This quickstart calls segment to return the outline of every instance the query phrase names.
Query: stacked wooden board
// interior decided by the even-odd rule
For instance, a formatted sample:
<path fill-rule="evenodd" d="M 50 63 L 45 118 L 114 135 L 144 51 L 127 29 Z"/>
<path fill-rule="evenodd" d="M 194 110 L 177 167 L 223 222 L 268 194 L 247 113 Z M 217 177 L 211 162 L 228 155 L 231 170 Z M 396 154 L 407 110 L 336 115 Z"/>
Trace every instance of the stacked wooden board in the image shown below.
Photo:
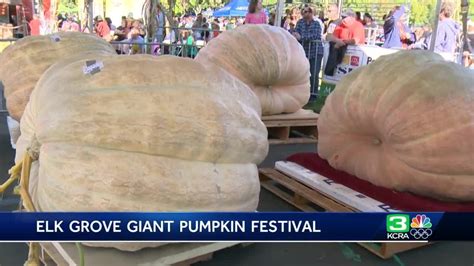
<path fill-rule="evenodd" d="M 267 116 L 263 116 L 262 119 L 268 130 L 270 144 L 287 144 L 310 143 L 317 143 L 317 128 L 318 114 L 310 110 L 302 109 L 294 113 Z"/>

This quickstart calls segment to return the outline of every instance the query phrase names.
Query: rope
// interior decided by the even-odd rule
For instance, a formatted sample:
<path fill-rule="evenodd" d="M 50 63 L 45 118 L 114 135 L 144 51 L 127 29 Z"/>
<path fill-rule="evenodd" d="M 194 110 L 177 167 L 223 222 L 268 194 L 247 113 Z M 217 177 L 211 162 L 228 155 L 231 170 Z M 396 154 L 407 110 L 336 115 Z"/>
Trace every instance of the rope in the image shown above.
<path fill-rule="evenodd" d="M 22 203 L 26 210 L 32 212 L 36 211 L 35 207 L 28 191 L 29 187 L 29 183 L 30 173 L 32 162 L 38 158 L 39 152 L 39 144 L 35 136 L 32 141 L 32 145 L 27 150 L 23 156 L 22 160 L 19 162 L 9 170 L 10 178 L 4 183 L 0 187 L 0 193 L 2 193 L 9 187 L 13 184 L 15 180 L 19 180 L 19 185 L 15 189 L 15 193 L 16 191 L 20 195 Z M 25 265 L 30 266 L 40 266 L 40 248 L 39 243 L 30 242 L 29 247 L 29 252 L 27 262 L 26 260 Z M 32 154 L 33 156 L 29 155 Z"/>
<path fill-rule="evenodd" d="M 23 27 L 23 25 L 21 26 L 8 26 L 0 25 L 0 28 L 5 29 L 18 29 L 22 27 Z"/>
<path fill-rule="evenodd" d="M 77 242 L 75 243 L 78 250 L 79 255 L 80 259 L 80 263 L 79 264 L 80 266 L 84 266 L 85 265 L 84 254 L 84 253 L 81 243 Z"/>

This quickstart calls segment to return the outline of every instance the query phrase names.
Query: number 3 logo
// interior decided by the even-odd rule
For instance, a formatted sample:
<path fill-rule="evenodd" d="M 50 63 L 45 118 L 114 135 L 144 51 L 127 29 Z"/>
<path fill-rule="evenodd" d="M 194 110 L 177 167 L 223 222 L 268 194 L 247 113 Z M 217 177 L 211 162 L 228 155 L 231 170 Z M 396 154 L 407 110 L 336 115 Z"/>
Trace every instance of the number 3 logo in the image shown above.
<path fill-rule="evenodd" d="M 386 226 L 387 232 L 400 233 L 404 233 L 409 232 L 409 222 L 410 220 L 409 215 L 401 214 L 393 214 L 391 215 L 387 215 Z"/>

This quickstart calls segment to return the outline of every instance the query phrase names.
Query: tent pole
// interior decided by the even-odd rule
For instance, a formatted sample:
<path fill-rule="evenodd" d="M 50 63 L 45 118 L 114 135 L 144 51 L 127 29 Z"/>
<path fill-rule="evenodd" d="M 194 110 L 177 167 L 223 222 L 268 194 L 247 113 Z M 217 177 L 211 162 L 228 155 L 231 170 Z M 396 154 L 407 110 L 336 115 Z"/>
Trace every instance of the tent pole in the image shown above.
<path fill-rule="evenodd" d="M 93 0 L 86 0 L 87 2 L 87 16 L 88 20 L 87 22 L 87 26 L 89 29 L 90 33 L 93 33 L 94 29 L 93 12 Z"/>
<path fill-rule="evenodd" d="M 339 12 L 338 16 L 340 17 L 341 13 L 342 13 L 343 1 L 344 0 L 337 0 L 337 4 Z"/>
<path fill-rule="evenodd" d="M 276 14 L 274 23 L 275 25 L 273 26 L 278 26 L 278 28 L 281 24 L 282 16 L 282 11 L 284 7 L 285 0 L 278 0 L 277 5 Z"/>
<path fill-rule="evenodd" d="M 431 37 L 430 49 L 428 49 L 432 52 L 434 52 L 436 41 L 437 34 L 439 22 L 439 15 L 441 11 L 442 0 L 437 0 L 437 3 L 435 17 L 434 25 Z"/>
<path fill-rule="evenodd" d="M 463 62 L 462 58 L 463 60 L 464 47 L 468 45 L 468 33 L 467 20 L 469 12 L 469 1 L 467 0 L 462 0 L 461 3 L 462 24 L 462 29 L 463 37 L 461 41 L 460 53 L 459 60 L 461 62 Z M 473 45 L 474 45 L 474 44 L 470 44 Z"/>

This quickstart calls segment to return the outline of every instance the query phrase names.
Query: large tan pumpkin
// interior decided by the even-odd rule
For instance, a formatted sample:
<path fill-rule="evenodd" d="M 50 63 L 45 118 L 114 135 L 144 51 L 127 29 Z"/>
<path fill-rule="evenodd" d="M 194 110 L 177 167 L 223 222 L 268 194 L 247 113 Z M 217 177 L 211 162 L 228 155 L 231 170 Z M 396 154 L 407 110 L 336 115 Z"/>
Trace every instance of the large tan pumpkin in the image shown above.
<path fill-rule="evenodd" d="M 53 66 L 45 73 L 36 86 L 21 122 L 22 133 L 17 145 L 17 162 L 35 138 L 40 145 L 39 161 L 34 164 L 33 175 L 39 171 L 39 176 L 33 176 L 30 185 L 35 203 L 41 211 L 253 211 L 257 208 L 260 189 L 256 164 L 260 163 L 266 156 L 268 150 L 267 131 L 260 118 L 260 106 L 257 98 L 247 86 L 224 71 L 217 69 L 211 72 L 193 60 L 164 56 L 158 58 L 147 55 L 96 57 Z M 83 66 L 93 58 L 103 63 L 103 69 L 95 74 L 83 74 Z M 155 245 L 154 243 L 139 244 L 108 244 L 128 251 Z M 188 73 L 184 79 L 181 73 Z"/>
<path fill-rule="evenodd" d="M 473 73 L 457 64 L 445 62 L 441 57 L 433 53 L 422 51 L 410 51 L 384 56 L 368 66 L 356 70 L 341 81 L 327 99 L 318 121 L 319 138 L 318 143 L 318 152 L 321 157 L 327 159 L 334 168 L 342 170 L 377 185 L 401 191 L 406 191 L 443 200 L 462 201 L 474 201 L 474 77 Z"/>
<path fill-rule="evenodd" d="M 199 51 L 196 60 L 206 65 L 214 64 L 223 68 L 247 84 L 257 95 L 260 100 L 263 114 L 267 115 L 296 112 L 308 102 L 310 95 L 309 64 L 302 47 L 292 35 L 282 28 L 265 25 L 243 25 L 234 30 L 224 32 L 214 39 L 205 47 Z"/>
<path fill-rule="evenodd" d="M 0 55 L 0 80 L 4 85 L 4 93 L 9 114 L 19 122 L 31 93 L 35 85 L 41 76 L 51 65 L 68 57 L 77 56 L 84 53 L 89 54 L 116 54 L 114 48 L 109 44 L 95 35 L 75 32 L 63 32 L 52 35 L 38 36 L 30 36 L 21 39 L 6 48 Z"/>

